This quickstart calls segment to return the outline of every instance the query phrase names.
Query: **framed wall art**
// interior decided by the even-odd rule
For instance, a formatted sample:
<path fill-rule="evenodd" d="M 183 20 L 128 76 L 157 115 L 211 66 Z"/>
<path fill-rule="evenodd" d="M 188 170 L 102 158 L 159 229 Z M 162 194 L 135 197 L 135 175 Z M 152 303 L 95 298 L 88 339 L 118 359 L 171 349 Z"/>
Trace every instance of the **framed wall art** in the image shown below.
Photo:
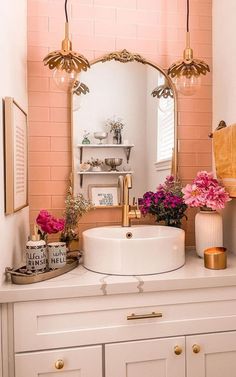
<path fill-rule="evenodd" d="M 5 214 L 11 214 L 27 206 L 28 204 L 28 147 L 27 139 L 28 135 L 27 128 L 27 114 L 15 101 L 13 97 L 6 97 L 4 101 L 4 151 L 5 163 L 4 167 L 5 173 Z"/>
<path fill-rule="evenodd" d="M 88 194 L 89 198 L 93 203 L 96 206 L 100 206 L 104 207 L 111 206 L 118 206 L 118 186 L 114 184 L 95 184 L 93 185 L 89 185 L 88 188 Z"/>

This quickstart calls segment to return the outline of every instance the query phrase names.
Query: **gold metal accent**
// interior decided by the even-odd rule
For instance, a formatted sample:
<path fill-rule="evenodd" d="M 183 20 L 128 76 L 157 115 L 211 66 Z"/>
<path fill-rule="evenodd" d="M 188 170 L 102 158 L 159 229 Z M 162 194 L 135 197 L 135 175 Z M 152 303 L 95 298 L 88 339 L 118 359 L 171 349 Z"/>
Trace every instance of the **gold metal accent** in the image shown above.
<path fill-rule="evenodd" d="M 124 50 L 112 52 L 112 53 L 106 55 L 102 58 L 102 62 L 104 62 L 112 60 L 118 61 L 124 63 L 126 63 L 136 61 L 140 63 L 145 64 L 147 63 L 146 59 L 144 58 L 140 55 L 131 53 L 125 49 Z"/>
<path fill-rule="evenodd" d="M 72 51 L 72 44 L 69 38 L 69 25 L 67 21 L 65 24 L 65 37 L 62 42 L 62 46 L 61 50 L 57 50 L 49 53 L 43 60 L 45 67 L 47 64 L 50 70 L 56 69 L 59 70 L 64 70 L 68 73 L 74 71 L 79 73 L 82 70 L 87 71 L 90 65 L 87 59 L 82 55 Z"/>
<path fill-rule="evenodd" d="M 126 174 L 125 177 L 120 176 L 118 180 L 118 185 L 120 188 L 121 193 L 122 191 L 122 201 L 121 199 L 120 203 L 122 206 L 122 226 L 125 227 L 130 227 L 131 225 L 131 219 L 137 219 L 141 218 L 141 211 L 139 210 L 138 203 L 136 207 L 131 210 L 131 207 L 129 203 L 129 191 L 132 187 L 132 178 L 131 174 Z"/>
<path fill-rule="evenodd" d="M 204 250 L 204 266 L 209 269 L 219 270 L 220 269 L 225 269 L 227 266 L 227 255 L 226 253 L 227 249 L 223 247 L 214 247 Z"/>
<path fill-rule="evenodd" d="M 56 361 L 55 364 L 55 368 L 59 370 L 62 369 L 63 369 L 64 365 L 64 361 L 61 359 L 60 359 Z"/>
<path fill-rule="evenodd" d="M 160 318 L 162 317 L 162 313 L 154 312 L 146 314 L 139 314 L 141 315 L 133 313 L 132 314 L 127 316 L 127 320 L 134 320 L 143 319 L 156 318 Z"/>
<path fill-rule="evenodd" d="M 197 353 L 196 354 L 200 352 L 201 349 L 199 345 L 198 344 L 194 344 L 192 347 L 192 349 L 193 353 Z"/>
<path fill-rule="evenodd" d="M 64 267 L 54 270 L 47 271 L 43 273 L 33 273 L 29 275 L 24 272 L 24 274 L 22 271 L 26 270 L 25 266 L 20 267 L 22 268 L 14 269 L 8 267 L 7 266 L 5 270 L 6 276 L 10 275 L 11 277 L 12 283 L 21 285 L 24 284 L 30 284 L 50 279 L 68 272 L 77 267 L 79 263 L 79 261 L 78 257 L 68 257 L 66 265 Z"/>
<path fill-rule="evenodd" d="M 74 83 L 73 88 L 72 90 L 73 94 L 77 94 L 78 96 L 82 94 L 86 95 L 86 93 L 89 93 L 89 89 L 87 85 L 83 83 L 76 80 Z"/>
<path fill-rule="evenodd" d="M 159 100 L 162 97 L 166 99 L 166 98 L 170 97 L 173 98 L 174 96 L 172 88 L 170 87 L 168 83 L 165 82 L 164 84 L 157 87 L 151 93 L 153 97 L 157 97 Z"/>
<path fill-rule="evenodd" d="M 174 352 L 176 355 L 180 355 L 182 352 L 182 348 L 180 346 L 176 345 L 174 348 Z"/>
<path fill-rule="evenodd" d="M 172 78 L 183 76 L 185 76 L 190 79 L 193 76 L 197 77 L 201 74 L 205 76 L 207 72 L 211 72 L 208 64 L 201 60 L 193 58 L 193 51 L 190 46 L 190 34 L 188 31 L 186 34 L 186 48 L 184 49 L 183 56 L 183 60 L 180 60 L 172 64 L 169 68 L 167 74 Z"/>
<path fill-rule="evenodd" d="M 214 132 L 226 127 L 227 127 L 227 125 L 225 121 L 223 120 L 222 119 L 219 123 L 219 124 L 215 130 Z M 212 132 L 208 134 L 208 137 L 211 138 L 213 137 L 213 133 Z"/>

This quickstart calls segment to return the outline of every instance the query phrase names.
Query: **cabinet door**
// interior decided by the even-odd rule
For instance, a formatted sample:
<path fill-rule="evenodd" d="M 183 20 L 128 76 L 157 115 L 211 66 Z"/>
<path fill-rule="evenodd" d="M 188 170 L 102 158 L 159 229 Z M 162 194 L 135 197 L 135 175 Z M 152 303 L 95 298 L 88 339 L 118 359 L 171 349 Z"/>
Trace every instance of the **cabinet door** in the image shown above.
<path fill-rule="evenodd" d="M 225 332 L 223 333 L 207 334 L 203 335 L 187 337 L 186 343 L 187 365 L 187 377 L 236 377 L 236 332 Z"/>
<path fill-rule="evenodd" d="M 105 363 L 106 377 L 176 377 L 185 377 L 185 366 L 184 337 L 177 337 L 179 338 L 158 339 L 123 343 L 106 345 L 105 348 Z M 175 352 L 175 346 L 181 347 L 182 353 L 178 355 Z"/>
<path fill-rule="evenodd" d="M 95 346 L 93 347 L 89 347 L 70 349 L 63 349 L 54 351 L 38 352 L 17 354 L 15 357 L 15 377 L 54 377 L 58 376 L 63 377 L 102 377 L 102 346 Z"/>

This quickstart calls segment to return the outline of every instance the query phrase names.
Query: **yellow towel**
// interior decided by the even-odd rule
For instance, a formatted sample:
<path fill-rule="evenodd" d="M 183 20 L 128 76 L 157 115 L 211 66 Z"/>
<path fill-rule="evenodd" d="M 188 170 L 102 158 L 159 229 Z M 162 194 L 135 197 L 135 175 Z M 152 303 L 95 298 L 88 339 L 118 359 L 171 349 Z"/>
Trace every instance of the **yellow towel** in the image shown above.
<path fill-rule="evenodd" d="M 215 160 L 217 177 L 221 180 L 224 186 L 229 193 L 231 197 L 236 197 L 236 124 L 218 130 L 213 133 L 213 145 Z"/>

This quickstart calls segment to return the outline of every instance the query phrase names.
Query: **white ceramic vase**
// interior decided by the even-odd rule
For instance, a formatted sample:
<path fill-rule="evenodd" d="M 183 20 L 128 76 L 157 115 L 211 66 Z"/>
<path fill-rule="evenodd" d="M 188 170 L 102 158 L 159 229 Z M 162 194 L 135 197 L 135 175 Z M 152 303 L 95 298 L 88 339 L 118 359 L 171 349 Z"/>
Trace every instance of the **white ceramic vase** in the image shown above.
<path fill-rule="evenodd" d="M 222 216 L 218 212 L 210 210 L 201 210 L 196 214 L 195 221 L 195 229 L 196 251 L 198 256 L 202 258 L 204 257 L 204 249 L 211 247 L 223 247 L 223 225 Z"/>

